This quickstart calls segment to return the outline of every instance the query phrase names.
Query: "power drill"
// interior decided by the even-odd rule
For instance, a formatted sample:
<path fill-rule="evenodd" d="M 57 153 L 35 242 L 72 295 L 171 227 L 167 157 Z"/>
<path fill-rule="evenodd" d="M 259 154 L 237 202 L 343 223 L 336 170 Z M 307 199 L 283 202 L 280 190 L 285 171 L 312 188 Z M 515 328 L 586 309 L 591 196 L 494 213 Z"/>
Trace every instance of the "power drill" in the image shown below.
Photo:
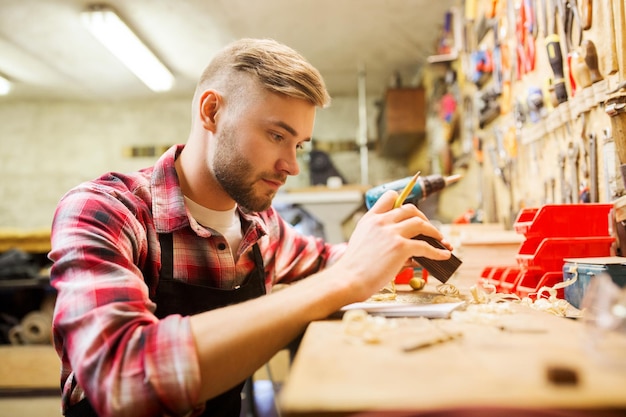
<path fill-rule="evenodd" d="M 428 196 L 445 188 L 446 186 L 456 182 L 461 178 L 461 175 L 453 175 L 445 177 L 438 174 L 434 174 L 427 176 L 420 176 L 415 185 L 407 197 L 404 203 L 411 203 L 417 206 L 419 201 L 424 199 Z M 410 175 L 409 177 L 386 183 L 370 189 L 365 194 L 365 200 L 366 206 L 369 210 L 387 190 L 394 190 L 400 193 L 412 178 Z"/>

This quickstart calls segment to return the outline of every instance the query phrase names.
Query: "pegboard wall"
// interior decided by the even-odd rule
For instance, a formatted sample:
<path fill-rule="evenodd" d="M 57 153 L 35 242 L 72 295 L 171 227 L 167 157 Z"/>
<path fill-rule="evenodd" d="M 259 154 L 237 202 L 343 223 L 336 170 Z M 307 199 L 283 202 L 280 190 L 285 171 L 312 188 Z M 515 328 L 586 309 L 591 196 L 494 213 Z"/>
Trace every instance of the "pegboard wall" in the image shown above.
<path fill-rule="evenodd" d="M 478 0 L 464 2 L 450 14 L 449 50 L 444 51 L 457 75 L 459 135 L 471 137 L 483 180 L 482 201 L 485 221 L 510 223 L 521 208 L 554 203 L 611 202 L 625 193 L 619 165 L 626 164 L 617 154 L 626 147 L 626 115 L 624 110 L 626 73 L 626 6 L 624 0 L 519 0 L 497 1 Z"/>

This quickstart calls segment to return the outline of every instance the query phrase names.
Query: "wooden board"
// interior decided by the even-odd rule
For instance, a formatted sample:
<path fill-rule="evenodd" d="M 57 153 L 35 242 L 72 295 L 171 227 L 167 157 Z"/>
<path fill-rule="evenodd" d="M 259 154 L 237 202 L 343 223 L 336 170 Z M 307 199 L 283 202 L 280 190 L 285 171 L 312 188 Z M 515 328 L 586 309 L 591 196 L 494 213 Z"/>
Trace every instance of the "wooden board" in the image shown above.
<path fill-rule="evenodd" d="M 54 349 L 51 345 L 33 345 L 29 346 L 0 346 L 0 390 L 5 389 L 28 388 L 34 389 L 49 388 L 59 388 L 60 380 L 60 361 Z"/>
<path fill-rule="evenodd" d="M 475 406 L 541 408 L 560 407 L 569 408 L 626 407 L 626 336 L 612 334 L 608 346 L 618 352 L 619 367 L 605 355 L 586 350 L 582 343 L 589 337 L 582 323 L 522 308 L 514 314 L 504 314 L 492 324 L 471 324 L 450 320 L 400 319 L 404 325 L 423 329 L 434 326 L 445 331 L 460 331 L 464 335 L 457 340 L 405 353 L 401 346 L 415 336 L 407 336 L 407 330 L 390 330 L 381 344 L 366 344 L 346 335 L 340 321 L 319 321 L 309 326 L 280 397 L 283 415 L 317 415 L 321 413 L 344 413 L 368 410 L 435 410 Z M 561 367 L 575 371 L 579 382 L 574 385 L 556 385 L 547 379 L 549 367 Z M 500 330 L 497 326 L 505 326 L 509 331 Z"/>
<path fill-rule="evenodd" d="M 23 251 L 33 253 L 45 253 L 49 252 L 51 248 L 50 239 L 50 230 L 28 230 L 6 229 L 0 229 L 0 253 L 5 252 L 11 249 L 17 248 Z"/>

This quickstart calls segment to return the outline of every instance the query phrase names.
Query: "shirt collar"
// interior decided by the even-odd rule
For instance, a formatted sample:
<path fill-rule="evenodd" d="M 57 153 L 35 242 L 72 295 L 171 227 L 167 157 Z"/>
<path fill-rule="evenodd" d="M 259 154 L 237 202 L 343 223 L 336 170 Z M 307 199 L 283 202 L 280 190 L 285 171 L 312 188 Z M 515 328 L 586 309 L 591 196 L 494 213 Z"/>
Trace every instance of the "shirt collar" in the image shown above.
<path fill-rule="evenodd" d="M 155 227 L 158 233 L 169 233 L 182 227 L 189 225 L 189 220 L 187 214 L 183 197 L 175 167 L 175 160 L 183 149 L 184 145 L 174 145 L 167 150 L 159 159 L 156 163 L 153 170 L 151 180 L 152 208 Z"/>

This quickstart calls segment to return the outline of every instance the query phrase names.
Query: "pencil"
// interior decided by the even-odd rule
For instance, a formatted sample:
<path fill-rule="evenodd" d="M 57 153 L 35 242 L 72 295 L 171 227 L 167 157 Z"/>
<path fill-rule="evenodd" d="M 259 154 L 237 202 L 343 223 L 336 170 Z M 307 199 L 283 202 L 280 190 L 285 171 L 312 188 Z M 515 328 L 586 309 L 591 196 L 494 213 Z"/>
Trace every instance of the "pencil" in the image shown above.
<path fill-rule="evenodd" d="M 394 209 L 395 208 L 401 207 L 404 202 L 412 190 L 418 179 L 421 171 L 418 171 L 411 179 L 406 185 L 405 187 L 395 201 L 394 205 Z"/>

